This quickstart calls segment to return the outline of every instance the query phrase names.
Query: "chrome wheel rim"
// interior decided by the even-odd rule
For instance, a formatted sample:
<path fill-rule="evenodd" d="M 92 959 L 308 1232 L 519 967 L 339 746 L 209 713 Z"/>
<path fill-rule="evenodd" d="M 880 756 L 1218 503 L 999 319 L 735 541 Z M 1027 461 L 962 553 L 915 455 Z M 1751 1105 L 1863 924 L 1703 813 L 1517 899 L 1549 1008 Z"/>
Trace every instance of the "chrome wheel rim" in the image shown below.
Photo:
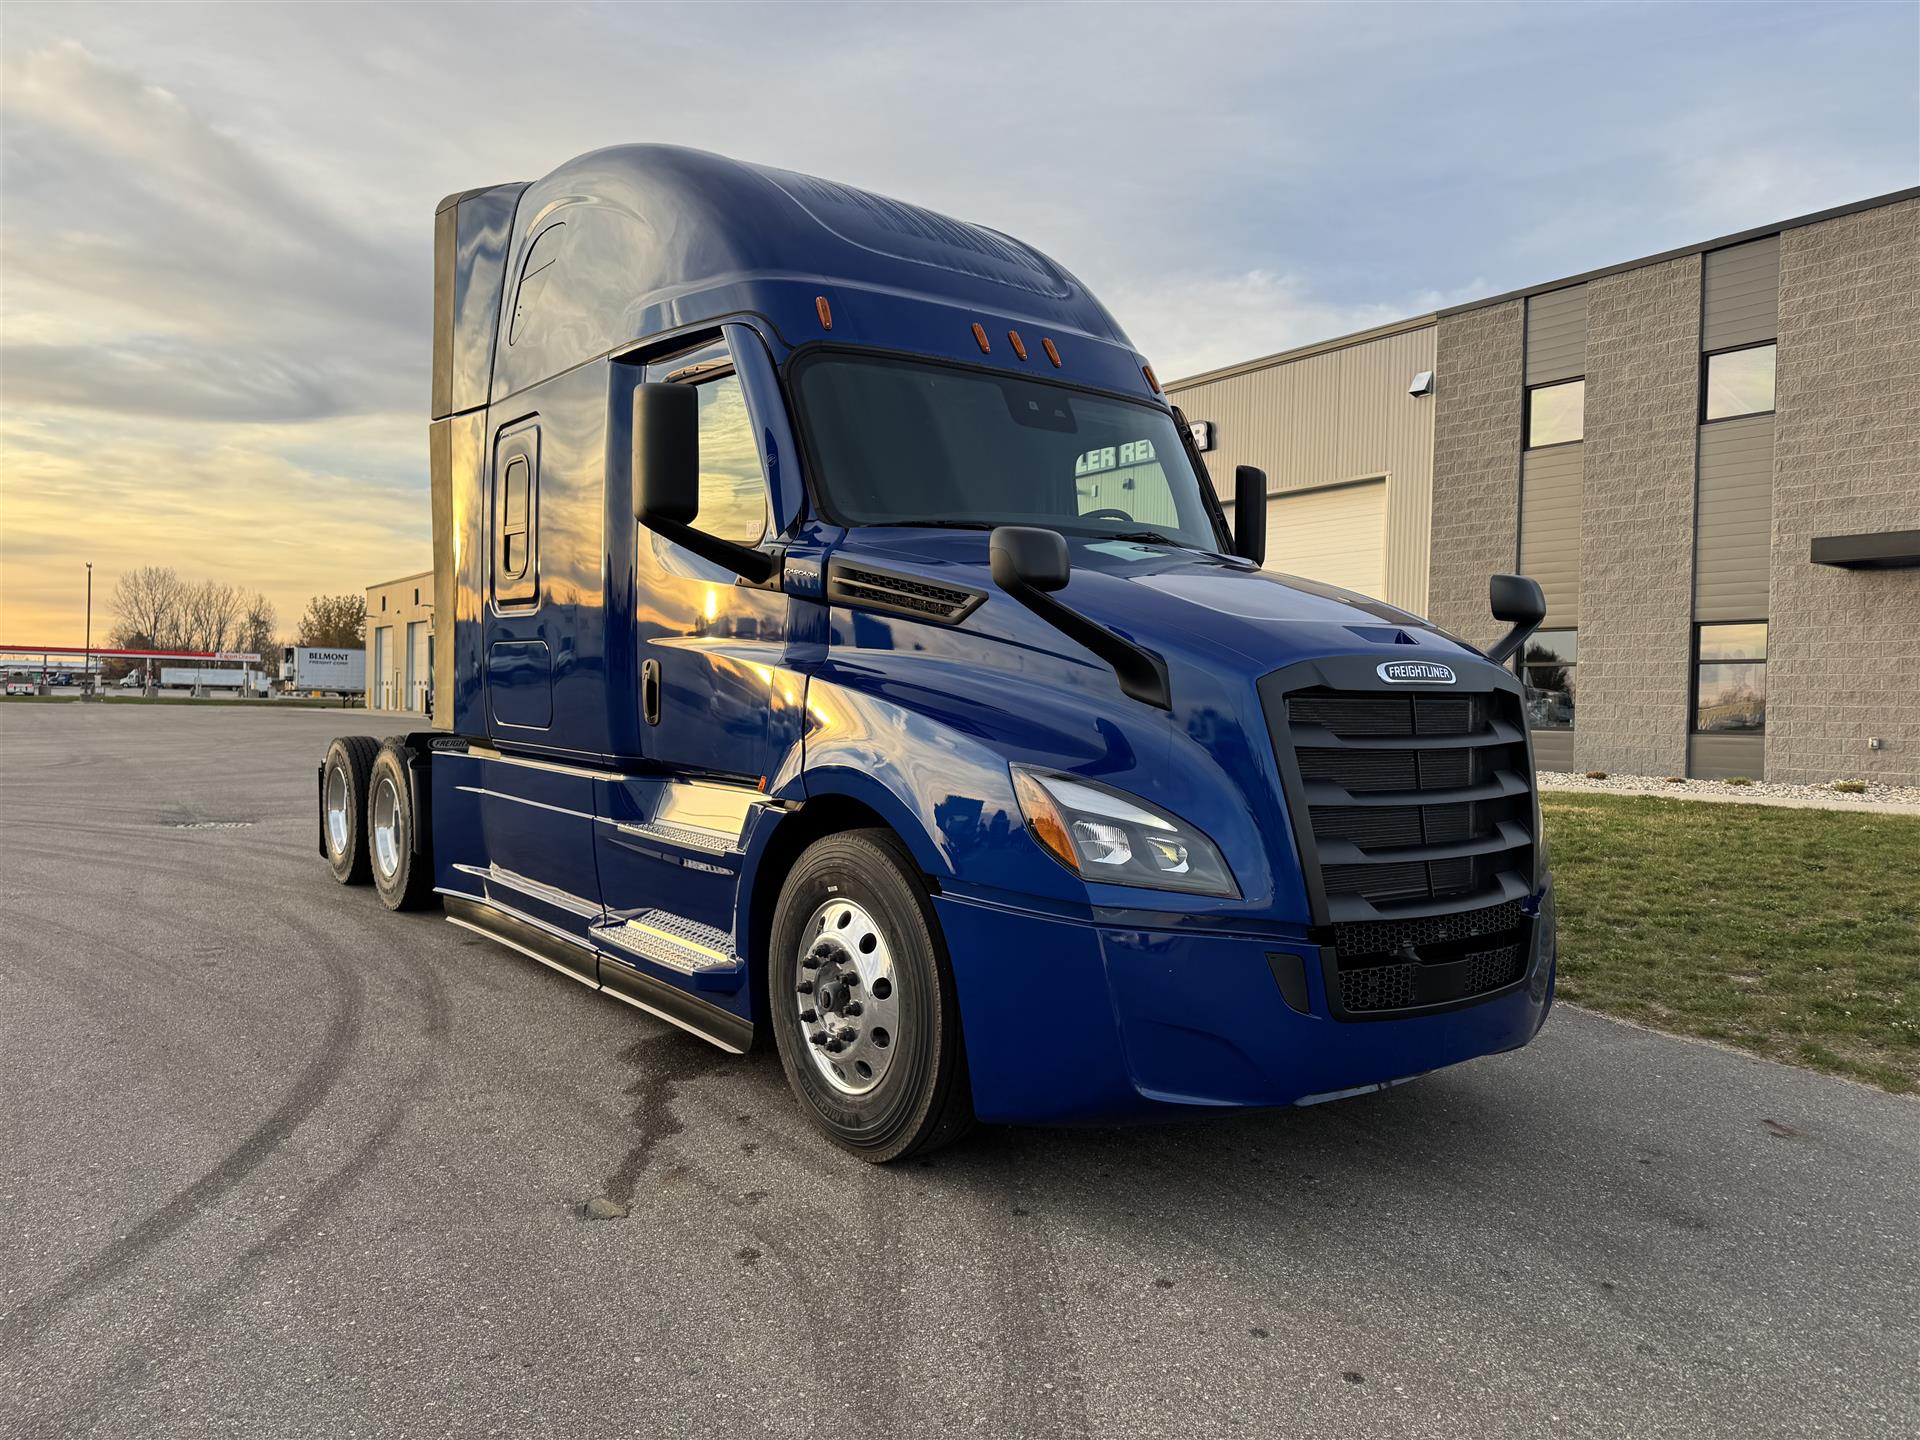
<path fill-rule="evenodd" d="M 803 1047 L 816 1071 L 836 1092 L 861 1096 L 880 1084 L 889 1070 L 900 1041 L 898 979 L 887 937 L 869 912 L 856 902 L 836 897 L 819 906 L 802 930 L 795 994 Z"/>
<path fill-rule="evenodd" d="M 344 855 L 349 841 L 350 818 L 347 776 L 345 766 L 335 766 L 329 771 L 326 789 L 325 816 L 328 840 L 332 853 L 336 856 Z"/>
<path fill-rule="evenodd" d="M 397 871 L 399 859 L 399 805 L 396 787 L 391 779 L 383 776 L 376 786 L 371 810 L 370 825 L 375 859 L 383 878 L 392 878 Z"/>

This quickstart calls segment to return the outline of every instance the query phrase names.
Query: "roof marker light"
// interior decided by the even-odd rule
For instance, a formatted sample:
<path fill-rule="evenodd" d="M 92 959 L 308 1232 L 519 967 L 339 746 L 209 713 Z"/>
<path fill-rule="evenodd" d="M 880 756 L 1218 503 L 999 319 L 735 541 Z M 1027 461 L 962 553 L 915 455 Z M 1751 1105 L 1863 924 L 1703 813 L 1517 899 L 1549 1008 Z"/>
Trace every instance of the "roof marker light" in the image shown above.
<path fill-rule="evenodd" d="M 1017 357 L 1023 362 L 1028 358 L 1026 348 L 1017 331 L 1009 329 L 1008 338 Z"/>
<path fill-rule="evenodd" d="M 833 324 L 831 309 L 827 297 L 819 294 L 816 298 L 816 311 L 823 329 L 831 331 Z"/>
<path fill-rule="evenodd" d="M 1160 385 L 1150 364 L 1145 364 L 1142 368 L 1144 376 L 1155 394 L 1162 393 Z"/>
<path fill-rule="evenodd" d="M 988 337 L 982 325 L 976 322 L 971 327 L 973 335 L 982 353 L 990 353 L 990 345 Z"/>
<path fill-rule="evenodd" d="M 1045 352 L 1054 367 L 1059 369 L 1062 364 L 1061 358 L 1057 349 L 1051 338 L 1043 337 L 1042 345 Z"/>

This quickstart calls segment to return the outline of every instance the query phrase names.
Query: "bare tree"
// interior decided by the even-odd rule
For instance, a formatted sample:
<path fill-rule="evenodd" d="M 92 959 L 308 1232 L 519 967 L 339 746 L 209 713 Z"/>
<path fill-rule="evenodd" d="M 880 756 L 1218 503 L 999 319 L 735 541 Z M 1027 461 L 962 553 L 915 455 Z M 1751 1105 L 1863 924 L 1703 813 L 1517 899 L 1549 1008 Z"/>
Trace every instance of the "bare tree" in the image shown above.
<path fill-rule="evenodd" d="M 270 676 L 277 673 L 280 646 L 277 636 L 277 615 L 275 607 L 262 593 L 256 592 L 240 619 L 235 640 L 235 648 L 240 651 L 258 653 L 262 658 L 262 667 Z"/>
<path fill-rule="evenodd" d="M 134 648 L 133 639 L 143 642 L 136 648 L 166 648 L 180 645 L 186 586 L 172 566 L 145 566 L 122 574 L 117 581 L 109 606 L 122 622 L 114 643 L 118 648 Z"/>
<path fill-rule="evenodd" d="M 187 586 L 183 606 L 186 649 L 215 652 L 227 649 L 236 632 L 245 605 L 244 594 L 237 586 L 209 580 Z"/>

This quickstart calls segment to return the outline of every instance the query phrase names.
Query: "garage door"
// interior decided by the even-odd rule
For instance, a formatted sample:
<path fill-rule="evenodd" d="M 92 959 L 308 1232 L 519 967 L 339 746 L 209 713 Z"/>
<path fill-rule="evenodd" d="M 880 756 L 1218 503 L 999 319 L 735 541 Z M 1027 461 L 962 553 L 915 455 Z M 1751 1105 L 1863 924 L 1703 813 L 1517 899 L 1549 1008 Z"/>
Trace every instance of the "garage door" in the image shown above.
<path fill-rule="evenodd" d="M 1269 502 L 1266 568 L 1321 581 L 1379 598 L 1384 590 L 1384 531 L 1386 483 L 1379 482 L 1273 497 Z"/>

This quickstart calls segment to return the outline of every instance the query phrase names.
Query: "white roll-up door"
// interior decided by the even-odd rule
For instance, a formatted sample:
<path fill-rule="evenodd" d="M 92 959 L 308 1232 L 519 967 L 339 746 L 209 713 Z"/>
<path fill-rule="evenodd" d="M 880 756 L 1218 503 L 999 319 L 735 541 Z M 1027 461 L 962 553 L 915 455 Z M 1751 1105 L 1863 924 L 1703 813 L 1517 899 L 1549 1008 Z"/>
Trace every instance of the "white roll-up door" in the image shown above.
<path fill-rule="evenodd" d="M 1269 499 L 1266 568 L 1328 583 L 1378 598 L 1386 588 L 1384 571 L 1386 482 L 1376 482 L 1277 496 Z"/>

